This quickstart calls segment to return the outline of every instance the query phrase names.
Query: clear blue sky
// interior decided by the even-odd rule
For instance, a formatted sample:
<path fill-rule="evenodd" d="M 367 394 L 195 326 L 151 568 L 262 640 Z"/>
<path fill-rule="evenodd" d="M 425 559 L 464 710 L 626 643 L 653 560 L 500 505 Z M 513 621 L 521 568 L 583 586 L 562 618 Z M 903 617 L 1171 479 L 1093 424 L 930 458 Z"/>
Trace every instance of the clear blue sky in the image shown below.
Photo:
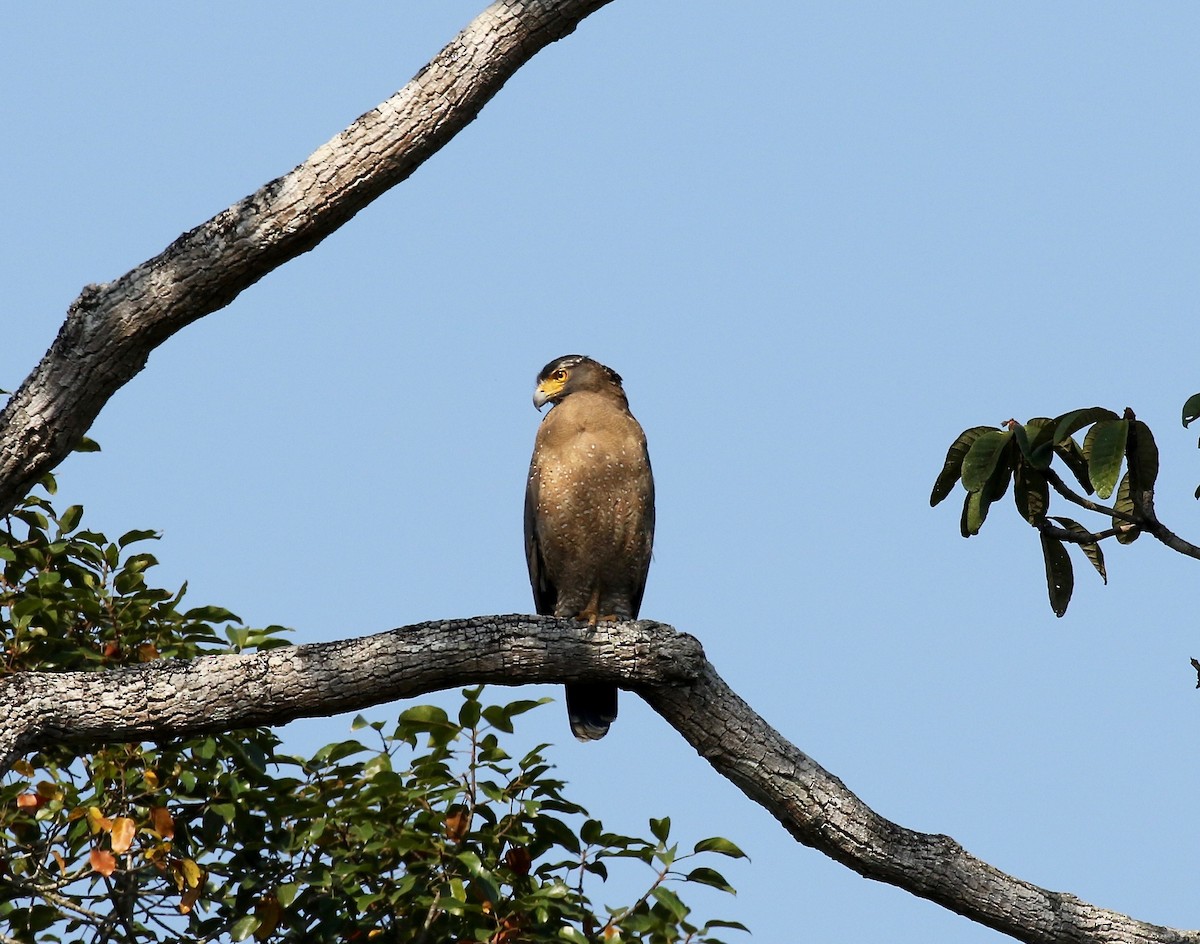
<path fill-rule="evenodd" d="M 368 633 L 429 618 L 531 610 L 520 536 L 524 477 L 538 416 L 529 403 L 535 371 L 559 353 L 586 352 L 618 369 L 649 438 L 659 492 L 658 542 L 642 613 L 699 636 L 720 672 L 764 716 L 886 816 L 911 827 L 951 834 L 973 853 L 1021 877 L 1160 924 L 1199 926 L 1200 816 L 1194 565 L 1145 540 L 1109 552 L 1109 587 L 1078 565 L 1076 598 L 1062 621 L 1047 606 L 1037 537 L 1004 505 L 976 539 L 958 537 L 958 499 L 930 511 L 926 498 L 947 446 L 962 428 L 1097 404 L 1133 408 L 1157 430 L 1164 461 L 1158 504 L 1167 523 L 1197 538 L 1195 433 L 1179 428 L 1179 405 L 1197 389 L 1199 7 L 1193 3 L 730 3 L 616 1 L 523 69 L 468 129 L 411 178 L 318 247 L 167 343 L 103 412 L 93 431 L 105 451 L 71 459 L 60 472 L 65 500 L 83 502 L 94 529 L 161 528 L 161 581 L 190 581 L 193 600 L 227 605 L 253 624 L 286 623 L 301 642 Z M 113 279 L 306 155 L 401 86 L 483 6 L 480 0 L 330 9 L 328 4 L 26 6 L 7 11 L 0 70 L 4 141 L 1 387 L 15 387 L 44 351 L 83 284 Z M 720 833 L 744 845 L 754 862 L 726 870 L 741 894 L 709 912 L 750 924 L 759 940 L 993 942 L 1001 936 L 854 873 L 795 843 L 630 695 L 603 743 L 575 745 L 557 706 L 537 712 L 526 736 L 556 741 L 559 770 L 594 814 L 629 832 L 668 812 L 682 841 Z M 311 746 L 343 735 L 343 720 L 292 724 L 286 737 Z"/>

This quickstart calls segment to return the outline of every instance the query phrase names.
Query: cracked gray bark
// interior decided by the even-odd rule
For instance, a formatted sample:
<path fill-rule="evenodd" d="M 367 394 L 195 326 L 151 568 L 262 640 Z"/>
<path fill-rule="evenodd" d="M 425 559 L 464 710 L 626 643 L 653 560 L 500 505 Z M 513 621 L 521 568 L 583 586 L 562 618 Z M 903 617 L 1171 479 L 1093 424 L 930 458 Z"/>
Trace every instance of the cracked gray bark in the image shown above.
<path fill-rule="evenodd" d="M 0 772 L 25 753 L 64 741 L 80 746 L 182 737 L 332 714 L 461 685 L 580 681 L 611 681 L 637 692 L 717 770 L 774 815 L 795 838 L 868 877 L 898 886 L 1020 940 L 1032 942 L 1200 942 L 1200 933 L 1153 926 L 1016 879 L 973 857 L 949 837 L 906 830 L 876 814 L 835 777 L 777 733 L 721 680 L 694 639 L 656 622 L 608 624 L 588 633 L 574 622 L 527 616 L 486 616 L 428 623 L 356 639 L 93 673 L 19 674 L 0 678 Z M 77 444 L 110 396 L 142 370 L 151 351 L 184 326 L 230 303 L 241 291 L 293 257 L 307 251 L 416 169 L 467 124 L 523 63 L 610 0 L 510 0 L 490 5 L 401 91 L 359 119 L 291 171 L 176 240 L 163 252 L 111 283 L 84 288 L 47 354 L 0 414 L 0 513 L 6 513 Z"/>

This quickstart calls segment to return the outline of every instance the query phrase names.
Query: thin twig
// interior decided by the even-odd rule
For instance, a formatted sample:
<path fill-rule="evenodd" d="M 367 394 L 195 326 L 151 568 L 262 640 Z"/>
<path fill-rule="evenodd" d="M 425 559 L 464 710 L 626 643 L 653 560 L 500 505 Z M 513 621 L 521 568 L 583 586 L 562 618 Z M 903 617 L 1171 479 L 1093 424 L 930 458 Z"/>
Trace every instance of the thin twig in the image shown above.
<path fill-rule="evenodd" d="M 1090 545 L 1106 539 L 1128 533 L 1128 528 L 1113 528 L 1100 532 L 1079 533 L 1060 528 L 1050 523 L 1049 519 L 1041 519 L 1033 525 L 1042 533 L 1064 542 L 1082 545 Z"/>
<path fill-rule="evenodd" d="M 1044 473 L 1047 480 L 1060 495 L 1073 503 L 1093 512 L 1104 514 L 1140 527 L 1145 524 L 1138 515 L 1120 511 L 1115 508 L 1099 504 L 1075 492 L 1069 488 L 1054 469 L 1046 469 Z"/>

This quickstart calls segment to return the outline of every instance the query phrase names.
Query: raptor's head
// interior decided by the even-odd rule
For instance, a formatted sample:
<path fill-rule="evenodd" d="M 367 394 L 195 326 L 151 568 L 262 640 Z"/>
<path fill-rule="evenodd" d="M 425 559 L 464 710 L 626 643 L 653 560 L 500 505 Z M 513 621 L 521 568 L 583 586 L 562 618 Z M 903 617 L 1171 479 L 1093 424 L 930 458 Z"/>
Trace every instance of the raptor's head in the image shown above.
<path fill-rule="evenodd" d="M 547 403 L 556 404 L 570 394 L 583 390 L 615 393 L 624 399 L 621 377 L 615 371 L 584 355 L 572 354 L 559 357 L 547 364 L 539 373 L 533 399 L 534 406 L 540 411 Z"/>

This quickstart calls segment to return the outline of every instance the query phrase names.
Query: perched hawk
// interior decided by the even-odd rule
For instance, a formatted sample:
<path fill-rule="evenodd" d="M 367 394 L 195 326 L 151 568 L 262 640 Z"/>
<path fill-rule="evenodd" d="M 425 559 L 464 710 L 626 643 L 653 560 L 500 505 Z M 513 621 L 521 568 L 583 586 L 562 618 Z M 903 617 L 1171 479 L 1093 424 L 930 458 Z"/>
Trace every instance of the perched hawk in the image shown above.
<path fill-rule="evenodd" d="M 567 355 L 550 362 L 539 374 L 532 402 L 539 410 L 548 403 L 554 406 L 538 426 L 525 499 L 525 549 L 537 613 L 586 620 L 593 627 L 599 620 L 624 620 L 638 617 L 651 555 L 654 527 L 654 486 L 644 431 L 631 413 L 618 373 L 584 355 Z M 609 684 L 579 683 L 566 686 L 566 698 L 571 730 L 580 741 L 602 738 L 617 715 L 617 688 Z"/>

